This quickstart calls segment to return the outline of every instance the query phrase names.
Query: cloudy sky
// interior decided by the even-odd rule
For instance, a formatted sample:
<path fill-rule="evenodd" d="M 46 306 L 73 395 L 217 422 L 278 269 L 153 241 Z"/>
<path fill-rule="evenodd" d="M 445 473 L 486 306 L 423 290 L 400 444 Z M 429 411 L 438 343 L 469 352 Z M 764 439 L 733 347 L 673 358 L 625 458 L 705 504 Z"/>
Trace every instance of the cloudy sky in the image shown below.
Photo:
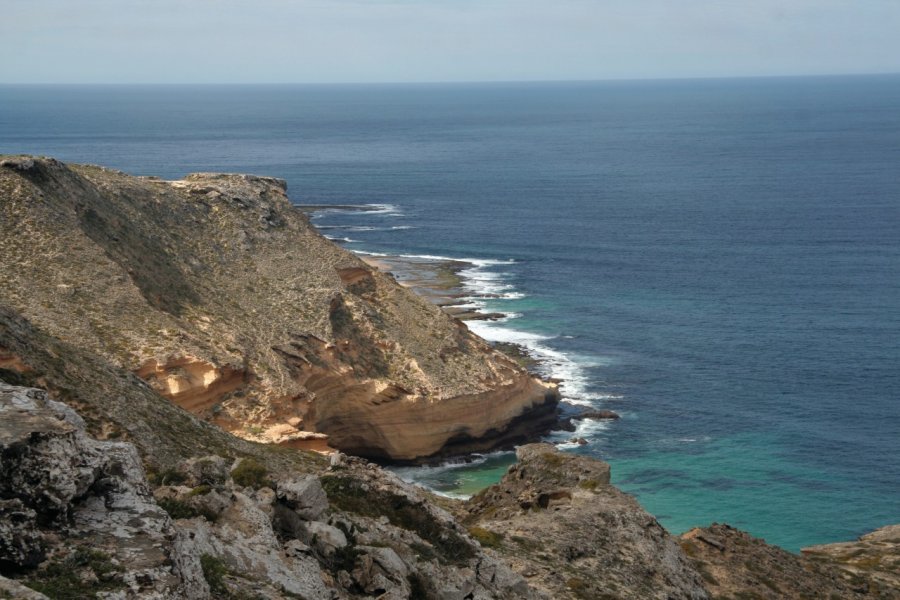
<path fill-rule="evenodd" d="M 900 72 L 900 0 L 0 0 L 0 83 L 33 82 L 95 83 L 100 82 L 351 82 L 551 80 Z"/>

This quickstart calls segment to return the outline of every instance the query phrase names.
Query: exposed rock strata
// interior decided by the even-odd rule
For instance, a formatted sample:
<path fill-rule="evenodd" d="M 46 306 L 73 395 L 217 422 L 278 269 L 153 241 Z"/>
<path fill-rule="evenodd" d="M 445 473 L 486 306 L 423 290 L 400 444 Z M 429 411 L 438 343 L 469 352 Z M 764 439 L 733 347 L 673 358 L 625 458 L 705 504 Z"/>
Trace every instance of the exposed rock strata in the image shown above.
<path fill-rule="evenodd" d="M 263 432 L 298 419 L 293 430 L 327 433 L 333 446 L 376 458 L 407 461 L 516 443 L 547 428 L 558 397 L 554 386 L 536 380 L 515 363 L 472 334 L 460 323 L 317 233 L 302 212 L 291 206 L 281 179 L 237 175 L 196 174 L 171 182 L 135 177 L 100 167 L 67 165 L 51 159 L 8 158 L 0 169 L 0 301 L 42 332 L 143 376 L 155 390 L 185 409 L 245 438 L 272 441 Z M 410 421 L 417 424 L 415 435 L 404 434 Z M 298 436 L 274 437 L 296 445 Z"/>

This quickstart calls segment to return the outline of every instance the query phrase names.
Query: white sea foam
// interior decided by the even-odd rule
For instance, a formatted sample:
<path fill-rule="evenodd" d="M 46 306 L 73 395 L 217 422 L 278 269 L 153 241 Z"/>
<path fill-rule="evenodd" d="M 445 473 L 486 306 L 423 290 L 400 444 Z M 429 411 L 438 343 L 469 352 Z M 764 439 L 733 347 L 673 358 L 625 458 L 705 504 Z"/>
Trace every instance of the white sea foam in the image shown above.
<path fill-rule="evenodd" d="M 598 408 L 607 400 L 618 399 L 611 395 L 589 391 L 592 383 L 585 369 L 610 364 L 607 359 L 574 355 L 557 350 L 548 343 L 555 337 L 513 328 L 508 325 L 509 320 L 523 317 L 521 313 L 503 310 L 503 306 L 498 306 L 502 301 L 519 299 L 527 296 L 513 286 L 510 280 L 513 274 L 493 268 L 516 264 L 515 259 L 494 259 L 460 258 L 440 255 L 422 254 L 401 254 L 395 256 L 413 260 L 465 263 L 469 265 L 458 272 L 466 295 L 457 307 L 483 312 L 505 312 L 505 318 L 489 321 L 469 320 L 466 324 L 472 332 L 491 342 L 512 343 L 524 347 L 539 363 L 537 368 L 543 376 L 560 380 L 560 392 L 564 400 L 574 404 Z M 358 254 L 372 256 L 391 256 L 381 253 L 357 251 Z M 572 336 L 559 336 L 570 340 Z"/>
<path fill-rule="evenodd" d="M 527 297 L 511 281 L 513 274 L 501 267 L 516 264 L 515 260 L 461 258 L 423 254 L 403 254 L 398 257 L 414 260 L 464 263 L 468 265 L 458 271 L 466 295 L 456 307 L 491 313 L 500 312 L 506 314 L 503 318 L 489 321 L 473 320 L 465 322 L 472 332 L 489 341 L 518 344 L 538 361 L 537 370 L 544 376 L 560 380 L 560 392 L 563 400 L 571 404 L 600 409 L 609 400 L 620 400 L 621 396 L 590 391 L 591 383 L 587 369 L 610 364 L 607 359 L 577 355 L 560 351 L 550 345 L 554 339 L 574 339 L 572 335 L 551 336 L 511 327 L 509 322 L 523 317 L 521 312 L 503 310 L 503 302 Z M 466 494 L 433 490 L 442 473 L 453 470 L 476 467 L 486 461 L 485 457 L 479 456 L 474 462 L 453 461 L 436 466 L 397 468 L 393 470 L 404 480 L 428 487 L 437 493 L 452 498 L 468 498 Z M 582 420 L 577 422 L 575 432 L 553 432 L 546 439 L 564 450 L 576 449 L 582 445 L 569 440 L 583 438 L 591 444 L 598 440 L 611 425 L 610 421 Z M 360 254 L 372 256 L 389 256 L 381 253 L 356 251 Z"/>
<path fill-rule="evenodd" d="M 326 239 L 333 241 L 341 242 L 346 243 L 356 243 L 359 241 L 346 237 L 340 237 L 325 235 Z"/>
<path fill-rule="evenodd" d="M 397 206 L 393 204 L 383 203 L 371 203 L 363 205 L 367 207 L 365 211 L 367 215 L 403 216 L 402 210 Z"/>
<path fill-rule="evenodd" d="M 483 464 L 488 460 L 487 455 L 475 454 L 465 460 L 461 459 L 452 459 L 437 465 L 416 466 L 408 467 L 393 467 L 392 471 L 405 481 L 409 482 L 431 476 L 433 477 L 446 472 L 458 469 L 476 466 Z"/>
<path fill-rule="evenodd" d="M 539 361 L 537 368 L 545 376 L 561 380 L 560 391 L 563 399 L 573 404 L 595 407 L 597 401 L 604 399 L 601 395 L 587 392 L 590 382 L 584 369 L 600 362 L 568 354 L 550 347 L 547 343 L 552 337 L 511 328 L 505 325 L 505 319 L 496 321 L 468 321 L 468 326 L 473 332 L 489 341 L 518 344 L 526 348 L 533 357 Z"/>

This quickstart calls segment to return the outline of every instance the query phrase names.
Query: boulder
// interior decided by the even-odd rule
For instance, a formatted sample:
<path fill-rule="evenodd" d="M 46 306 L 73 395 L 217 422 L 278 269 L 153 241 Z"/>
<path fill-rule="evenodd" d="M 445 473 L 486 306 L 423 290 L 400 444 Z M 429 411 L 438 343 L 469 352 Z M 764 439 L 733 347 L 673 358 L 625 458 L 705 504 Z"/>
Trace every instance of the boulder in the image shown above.
<path fill-rule="evenodd" d="M 381 598 L 409 598 L 410 592 L 407 577 L 409 572 L 406 566 L 393 549 L 387 548 L 360 546 L 356 549 L 362 553 L 357 559 L 355 566 L 351 574 L 355 582 L 368 594 L 379 592 Z"/>
<path fill-rule="evenodd" d="M 185 475 L 186 479 L 185 484 L 194 487 L 202 485 L 219 485 L 228 480 L 230 463 L 222 457 L 218 456 L 206 456 L 206 457 L 190 459 L 181 463 L 178 467 L 178 471 Z"/>
<path fill-rule="evenodd" d="M 313 521 L 304 525 L 308 536 L 309 543 L 325 556 L 330 556 L 337 550 L 347 546 L 348 541 L 344 532 L 337 528 L 324 523 Z"/>
<path fill-rule="evenodd" d="M 177 533 L 170 518 L 156 503 L 150 493 L 141 461 L 135 447 L 129 443 L 97 441 L 86 434 L 84 421 L 67 406 L 49 399 L 43 390 L 0 384 L 0 525 L 0 560 L 21 567 L 34 567 L 55 544 L 50 562 L 66 561 L 79 552 L 87 552 L 115 568 L 101 567 L 120 591 L 118 598 L 208 597 L 208 587 L 196 562 L 198 557 L 185 556 L 174 542 Z M 84 577 L 95 577 L 97 573 L 93 566 L 87 565 Z"/>
<path fill-rule="evenodd" d="M 276 493 L 277 499 L 282 503 L 296 512 L 302 519 L 310 521 L 318 519 L 328 508 L 328 498 L 318 478 L 312 474 L 283 480 L 278 483 Z"/>

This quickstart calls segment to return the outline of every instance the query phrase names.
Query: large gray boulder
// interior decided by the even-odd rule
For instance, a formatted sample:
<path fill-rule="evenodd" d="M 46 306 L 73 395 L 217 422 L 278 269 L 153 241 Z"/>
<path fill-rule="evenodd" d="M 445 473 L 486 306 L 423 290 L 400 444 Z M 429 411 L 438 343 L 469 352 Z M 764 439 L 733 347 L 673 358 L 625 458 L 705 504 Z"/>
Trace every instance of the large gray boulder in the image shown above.
<path fill-rule="evenodd" d="M 302 519 L 310 521 L 317 520 L 328 508 L 328 498 L 317 476 L 310 475 L 281 480 L 278 484 L 276 494 L 279 501 L 296 512 Z"/>
<path fill-rule="evenodd" d="M 33 567 L 44 558 L 48 546 L 56 546 L 52 560 L 59 561 L 80 552 L 104 559 L 114 573 L 106 583 L 115 588 L 118 598 L 207 598 L 210 589 L 202 575 L 198 557 L 182 553 L 171 519 L 156 503 L 150 493 L 141 460 L 134 446 L 128 443 L 98 441 L 87 435 L 84 421 L 66 405 L 50 400 L 43 390 L 13 386 L 0 382 L 0 560 L 20 570 Z M 89 565 L 79 565 L 86 580 L 97 575 Z"/>

